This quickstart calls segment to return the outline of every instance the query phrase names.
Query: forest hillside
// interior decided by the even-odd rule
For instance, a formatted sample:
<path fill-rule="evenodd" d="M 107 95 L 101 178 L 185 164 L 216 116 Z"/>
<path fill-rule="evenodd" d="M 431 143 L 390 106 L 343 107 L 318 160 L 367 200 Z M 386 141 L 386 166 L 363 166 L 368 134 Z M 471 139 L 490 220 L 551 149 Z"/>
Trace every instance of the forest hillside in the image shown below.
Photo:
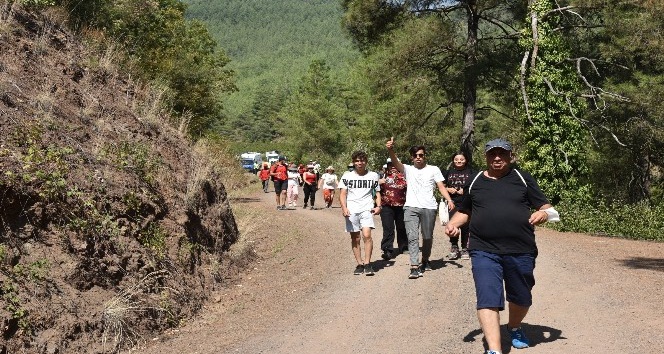
<path fill-rule="evenodd" d="M 231 59 L 228 67 L 236 72 L 238 91 L 229 97 L 225 105 L 231 119 L 248 114 L 257 99 L 261 98 L 262 93 L 285 94 L 295 89 L 300 77 L 305 74 L 310 63 L 314 60 L 325 60 L 333 71 L 341 75 L 359 55 L 341 26 L 342 9 L 338 0 L 294 0 L 260 1 L 230 0 L 224 1 L 186 0 L 188 17 L 203 21 L 217 42 Z"/>

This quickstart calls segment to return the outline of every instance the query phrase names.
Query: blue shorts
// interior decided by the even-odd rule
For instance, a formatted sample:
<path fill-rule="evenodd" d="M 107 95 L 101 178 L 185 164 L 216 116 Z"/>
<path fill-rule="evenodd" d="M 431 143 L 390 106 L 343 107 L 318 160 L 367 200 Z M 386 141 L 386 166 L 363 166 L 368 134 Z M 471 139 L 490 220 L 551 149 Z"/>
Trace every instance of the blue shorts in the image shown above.
<path fill-rule="evenodd" d="M 505 306 L 505 298 L 510 302 L 523 307 L 530 307 L 532 303 L 532 289 L 535 284 L 534 271 L 536 254 L 518 254 L 500 255 L 471 249 L 470 253 L 477 300 L 477 309 L 494 308 L 503 310 Z"/>

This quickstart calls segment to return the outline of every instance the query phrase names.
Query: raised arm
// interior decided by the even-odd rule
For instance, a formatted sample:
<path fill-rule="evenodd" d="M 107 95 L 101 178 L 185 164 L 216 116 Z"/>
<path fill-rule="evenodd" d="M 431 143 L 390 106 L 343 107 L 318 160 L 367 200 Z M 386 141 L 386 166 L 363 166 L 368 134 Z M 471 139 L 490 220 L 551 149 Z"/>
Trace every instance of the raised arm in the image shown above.
<path fill-rule="evenodd" d="M 397 157 L 393 149 L 394 145 L 394 137 L 391 137 L 386 143 L 386 147 L 390 156 L 393 166 L 401 173 L 405 172 L 404 171 L 404 166 Z"/>

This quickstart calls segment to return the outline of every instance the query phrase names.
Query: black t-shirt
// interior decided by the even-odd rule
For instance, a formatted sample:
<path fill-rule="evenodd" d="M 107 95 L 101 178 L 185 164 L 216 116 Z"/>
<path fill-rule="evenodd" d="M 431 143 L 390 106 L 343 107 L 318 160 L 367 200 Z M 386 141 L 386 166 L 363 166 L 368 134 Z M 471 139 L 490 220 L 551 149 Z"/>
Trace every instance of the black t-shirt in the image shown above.
<path fill-rule="evenodd" d="M 472 187 L 468 193 L 469 185 L 464 191 L 466 197 L 459 210 L 470 216 L 470 228 L 469 249 L 484 251 L 497 254 L 528 253 L 536 253 L 537 249 L 535 241 L 534 226 L 528 222 L 532 209 L 538 209 L 549 202 L 531 175 L 525 171 L 519 170 L 523 180 L 513 168 L 509 173 L 498 179 L 490 179 L 482 174 L 472 183 Z"/>
<path fill-rule="evenodd" d="M 469 183 L 470 183 L 470 179 L 474 177 L 475 173 L 469 168 L 465 168 L 462 170 L 458 170 L 453 168 L 448 170 L 444 173 L 445 182 L 444 182 L 447 187 L 450 187 L 462 189 Z M 458 207 L 460 206 L 464 199 L 464 194 L 451 194 L 451 197 L 455 205 Z"/>

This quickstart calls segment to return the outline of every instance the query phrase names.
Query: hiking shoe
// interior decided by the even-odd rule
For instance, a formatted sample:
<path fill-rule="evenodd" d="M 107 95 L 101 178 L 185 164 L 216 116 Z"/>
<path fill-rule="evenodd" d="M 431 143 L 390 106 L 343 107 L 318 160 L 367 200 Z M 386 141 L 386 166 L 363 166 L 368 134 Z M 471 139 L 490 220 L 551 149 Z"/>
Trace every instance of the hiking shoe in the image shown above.
<path fill-rule="evenodd" d="M 421 267 L 421 272 L 424 273 L 426 271 L 432 271 L 432 269 L 429 261 L 423 261 Z"/>
<path fill-rule="evenodd" d="M 521 327 L 517 327 L 519 328 L 511 328 L 513 329 L 508 328 L 508 332 L 510 333 L 512 346 L 517 349 L 521 349 L 529 347 L 529 341 L 527 337 L 525 335 Z"/>
<path fill-rule="evenodd" d="M 384 250 L 381 256 L 382 259 L 387 261 L 388 260 L 392 258 L 392 255 L 390 251 L 386 250 Z"/>
<path fill-rule="evenodd" d="M 408 278 L 411 279 L 416 279 L 423 276 L 422 275 L 422 274 L 418 268 L 411 268 L 410 273 Z"/>
<path fill-rule="evenodd" d="M 448 256 L 449 259 L 451 260 L 455 260 L 459 258 L 461 254 L 460 253 L 458 246 L 451 246 L 450 252 Z"/>
<path fill-rule="evenodd" d="M 375 274 L 373 268 L 370 264 L 368 264 L 364 266 L 364 274 L 367 276 L 373 276 Z"/>
<path fill-rule="evenodd" d="M 364 273 L 364 265 L 357 265 L 355 269 L 353 274 L 356 275 L 360 275 Z"/>
<path fill-rule="evenodd" d="M 460 259 L 465 260 L 469 260 L 470 258 L 469 253 L 467 249 L 463 249 L 461 250 Z"/>

